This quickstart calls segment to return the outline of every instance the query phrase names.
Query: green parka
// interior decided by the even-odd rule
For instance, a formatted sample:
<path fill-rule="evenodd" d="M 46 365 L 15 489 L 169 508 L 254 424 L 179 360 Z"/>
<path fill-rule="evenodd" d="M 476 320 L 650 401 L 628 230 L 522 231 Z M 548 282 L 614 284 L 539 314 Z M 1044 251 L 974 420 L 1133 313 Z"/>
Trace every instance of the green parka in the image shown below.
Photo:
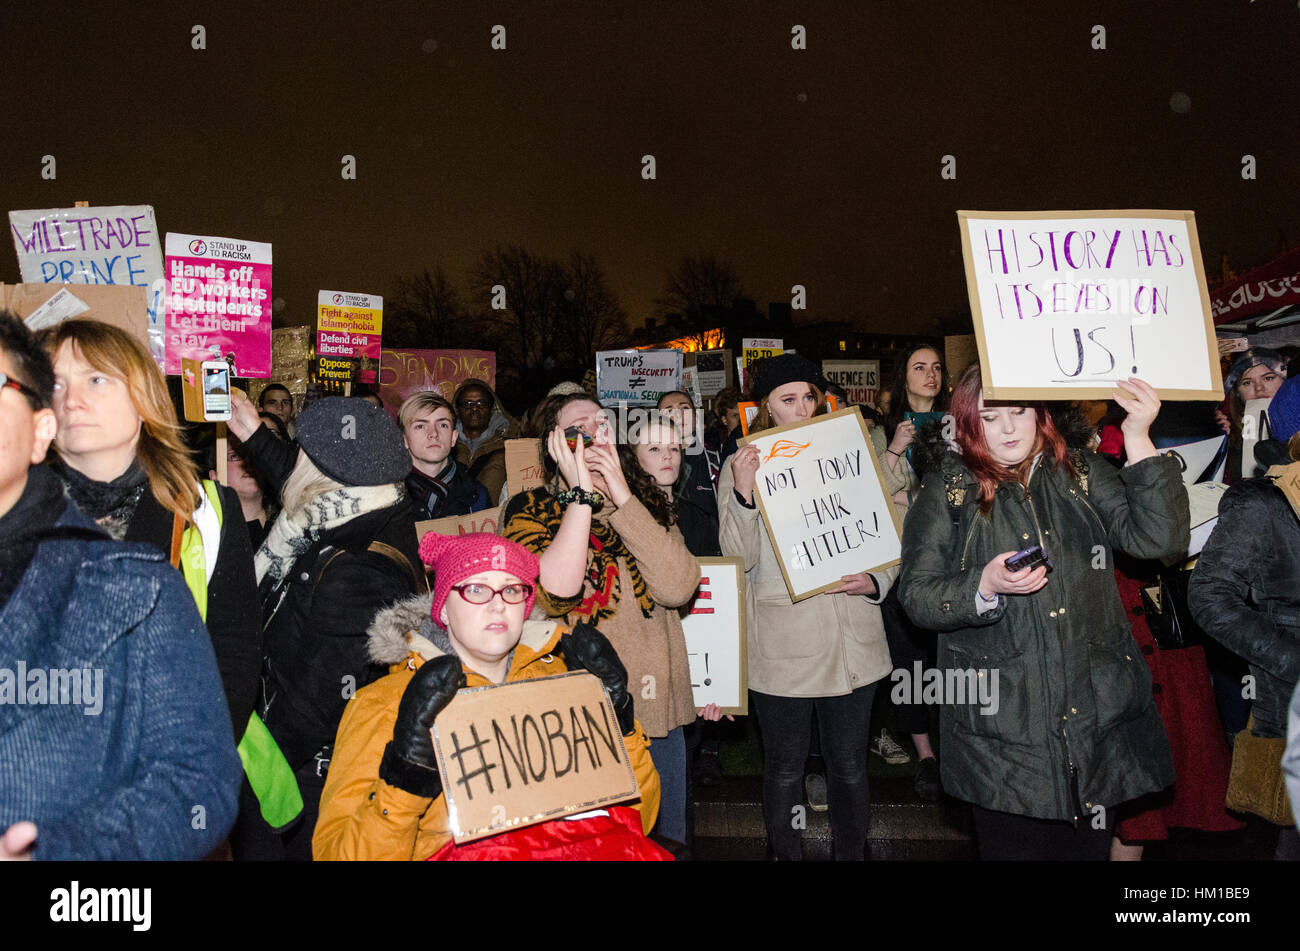
<path fill-rule="evenodd" d="M 1107 826 L 1119 804 L 1170 785 L 1175 778 L 1168 743 L 1152 695 L 1150 672 L 1135 643 L 1114 581 L 1112 547 L 1144 559 L 1168 558 L 1187 551 L 1190 509 L 1177 462 L 1167 455 L 1146 459 L 1120 471 L 1093 452 L 1074 450 L 1080 473 L 1077 477 L 1041 459 L 1030 476 L 1028 493 L 1017 483 L 1000 486 L 987 518 L 979 511 L 977 483 L 955 453 L 945 453 L 937 470 L 927 474 L 905 522 L 899 598 L 916 625 L 939 632 L 938 666 L 948 684 L 965 687 L 965 703 L 949 688 L 941 712 L 941 771 L 945 791 L 992 810 L 1053 820 L 1093 819 L 1104 808 Z M 1054 566 L 1043 589 L 1026 596 L 1000 596 L 996 609 L 980 616 L 975 599 L 983 567 L 996 555 L 1038 544 L 1039 534 Z M 979 678 L 989 678 L 991 703 L 978 703 Z"/>

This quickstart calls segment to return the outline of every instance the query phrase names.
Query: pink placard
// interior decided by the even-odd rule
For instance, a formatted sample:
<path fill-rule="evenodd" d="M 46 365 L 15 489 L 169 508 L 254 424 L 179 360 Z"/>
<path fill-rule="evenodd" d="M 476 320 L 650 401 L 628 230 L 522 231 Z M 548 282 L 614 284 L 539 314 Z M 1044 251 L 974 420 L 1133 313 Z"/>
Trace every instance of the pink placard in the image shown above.
<path fill-rule="evenodd" d="M 382 352 L 379 379 L 379 395 L 390 412 L 395 414 L 403 401 L 414 393 L 427 390 L 437 390 L 449 400 L 453 397 L 455 389 L 467 379 L 480 379 L 495 389 L 496 353 L 491 351 L 471 350 L 393 350 L 384 348 Z"/>

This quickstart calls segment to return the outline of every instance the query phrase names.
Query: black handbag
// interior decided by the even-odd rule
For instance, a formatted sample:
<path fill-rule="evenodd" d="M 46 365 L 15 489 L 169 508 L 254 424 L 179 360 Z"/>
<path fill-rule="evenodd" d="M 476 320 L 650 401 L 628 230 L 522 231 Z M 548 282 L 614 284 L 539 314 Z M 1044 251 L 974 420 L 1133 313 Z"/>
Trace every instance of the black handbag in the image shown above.
<path fill-rule="evenodd" d="M 1187 594 L 1190 571 L 1173 571 L 1159 575 L 1157 585 L 1141 588 L 1141 596 L 1148 625 L 1157 646 L 1164 651 L 1202 645 L 1206 642 L 1206 635 L 1194 619 L 1188 605 Z"/>

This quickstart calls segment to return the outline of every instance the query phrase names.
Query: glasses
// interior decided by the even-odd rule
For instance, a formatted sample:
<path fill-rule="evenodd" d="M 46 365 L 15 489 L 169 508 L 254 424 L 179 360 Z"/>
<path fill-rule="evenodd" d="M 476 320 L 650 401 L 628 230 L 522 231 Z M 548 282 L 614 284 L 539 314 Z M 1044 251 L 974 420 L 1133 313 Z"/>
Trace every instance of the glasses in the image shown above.
<path fill-rule="evenodd" d="M 523 604 L 533 592 L 533 586 L 525 583 L 513 583 L 497 589 L 482 583 L 468 583 L 450 587 L 466 602 L 477 605 L 484 605 L 489 603 L 499 594 L 505 604 Z"/>
<path fill-rule="evenodd" d="M 40 396 L 37 391 L 23 383 L 0 372 L 0 389 L 6 388 L 10 388 L 14 389 L 29 399 L 34 405 L 39 406 L 41 402 Z"/>
<path fill-rule="evenodd" d="M 461 408 L 472 407 L 485 408 L 491 405 L 490 399 L 463 399 L 457 402 L 457 406 Z"/>

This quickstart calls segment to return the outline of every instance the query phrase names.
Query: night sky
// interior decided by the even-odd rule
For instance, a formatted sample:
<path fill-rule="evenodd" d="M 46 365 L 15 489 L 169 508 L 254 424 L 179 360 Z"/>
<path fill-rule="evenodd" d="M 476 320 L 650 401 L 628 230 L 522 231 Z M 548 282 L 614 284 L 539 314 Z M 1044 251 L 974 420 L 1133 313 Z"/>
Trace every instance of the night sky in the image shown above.
<path fill-rule="evenodd" d="M 576 248 L 596 254 L 634 326 L 653 313 L 667 268 L 688 252 L 729 258 L 760 309 L 805 284 L 810 308 L 796 319 L 855 318 L 865 331 L 961 331 L 953 316 L 967 309 L 955 210 L 1166 208 L 1195 210 L 1208 274 L 1217 276 L 1223 252 L 1238 266 L 1263 263 L 1300 238 L 1300 139 L 1296 128 L 1300 13 L 1294 0 L 1216 0 L 1212 2 L 708 3 L 636 3 L 84 4 L 7 4 L 0 18 L 6 49 L 1 209 L 142 203 L 154 205 L 160 229 L 272 242 L 279 325 L 311 322 L 318 288 L 389 294 L 395 278 L 441 264 L 465 292 L 465 271 L 483 249 L 511 243 L 559 257 Z M 11 237 L 0 252 L 0 280 L 18 280 Z M 357 180 L 340 178 L 342 155 L 356 156 Z M 506 26 L 507 50 L 489 48 L 494 24 Z M 1242 181 L 1242 155 L 1256 156 L 1257 179 Z M 657 180 L 641 179 L 643 154 L 655 155 Z M 795 23 L 807 28 L 807 50 L 790 48 Z M 41 179 L 41 157 L 57 159 L 57 179 Z M 956 157 L 956 181 L 939 176 L 944 155 Z M 191 49 L 193 25 L 206 27 L 206 50 Z M 1106 50 L 1091 48 L 1097 24 L 1105 27 Z"/>

